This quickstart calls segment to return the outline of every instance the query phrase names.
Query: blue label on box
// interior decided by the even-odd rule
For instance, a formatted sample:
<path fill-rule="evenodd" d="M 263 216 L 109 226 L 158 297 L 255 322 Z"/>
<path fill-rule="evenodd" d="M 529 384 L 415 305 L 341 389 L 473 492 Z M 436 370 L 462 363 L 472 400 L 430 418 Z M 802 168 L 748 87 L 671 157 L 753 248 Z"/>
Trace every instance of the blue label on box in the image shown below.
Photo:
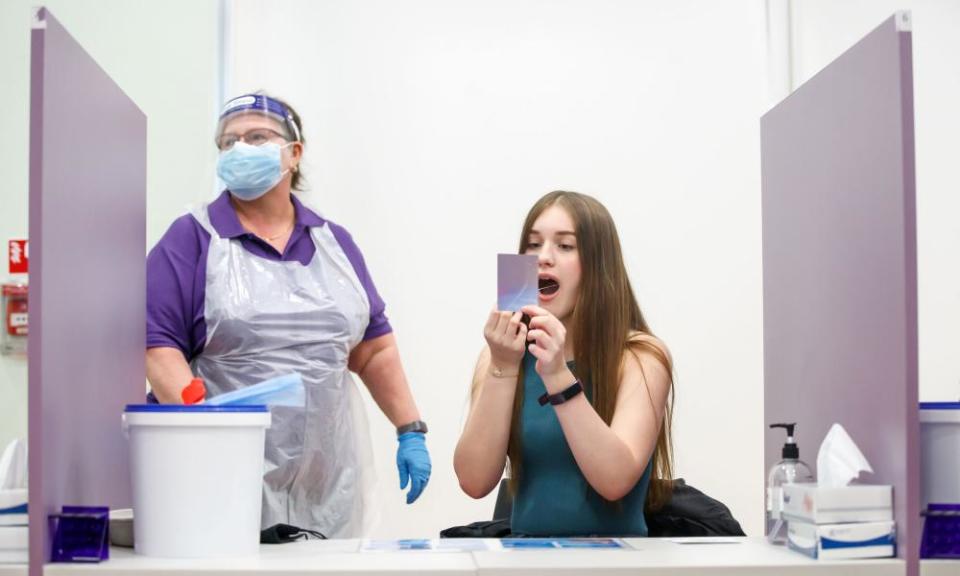
<path fill-rule="evenodd" d="M 821 548 L 825 550 L 832 549 L 857 548 L 879 546 L 892 546 L 895 542 L 894 536 L 890 533 L 889 535 L 878 537 L 870 540 L 862 541 L 844 541 L 821 537 L 820 544 Z"/>

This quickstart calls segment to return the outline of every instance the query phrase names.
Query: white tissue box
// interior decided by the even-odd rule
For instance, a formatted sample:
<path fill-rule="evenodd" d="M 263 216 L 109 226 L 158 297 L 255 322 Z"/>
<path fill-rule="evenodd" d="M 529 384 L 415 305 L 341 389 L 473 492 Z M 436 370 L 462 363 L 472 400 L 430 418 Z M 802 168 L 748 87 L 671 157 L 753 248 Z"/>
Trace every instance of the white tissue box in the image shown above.
<path fill-rule="evenodd" d="M 28 494 L 26 489 L 17 489 L 15 490 L 0 490 L 0 526 L 9 526 L 26 525 L 28 516 L 27 509 Z"/>
<path fill-rule="evenodd" d="M 826 559 L 852 559 L 893 557 L 896 553 L 896 534 L 894 521 L 838 524 L 813 524 L 804 522 L 788 521 L 788 547 L 813 558 Z"/>
<path fill-rule="evenodd" d="M 797 521 L 815 524 L 828 524 L 852 522 L 877 522 L 893 520 L 892 499 L 892 487 L 888 485 L 851 485 L 839 487 L 821 487 L 816 484 L 788 484 L 783 486 L 783 503 L 782 516 L 789 521 Z"/>
<path fill-rule="evenodd" d="M 28 526 L 0 526 L 0 551 L 19 550 L 24 550 L 28 549 Z"/>
<path fill-rule="evenodd" d="M 27 504 L 28 500 L 28 491 L 25 489 L 0 489 L 0 511 L 16 507 Z"/>
<path fill-rule="evenodd" d="M 28 549 L 18 549 L 16 550 L 0 550 L 0 565 L 7 564 L 29 564 Z"/>

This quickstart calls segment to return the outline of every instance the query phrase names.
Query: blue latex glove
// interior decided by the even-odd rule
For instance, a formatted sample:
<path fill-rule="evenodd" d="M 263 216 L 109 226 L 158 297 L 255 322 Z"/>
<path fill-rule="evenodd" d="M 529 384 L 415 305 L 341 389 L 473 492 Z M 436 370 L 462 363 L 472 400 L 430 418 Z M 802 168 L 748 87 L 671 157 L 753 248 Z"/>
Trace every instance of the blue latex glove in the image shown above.
<path fill-rule="evenodd" d="M 407 504 L 411 504 L 419 497 L 429 480 L 431 472 L 431 463 L 429 454 L 425 444 L 425 434 L 421 432 L 408 432 L 398 436 L 397 464 L 400 480 L 400 490 L 406 489 L 409 480 L 411 487 L 406 497 Z"/>

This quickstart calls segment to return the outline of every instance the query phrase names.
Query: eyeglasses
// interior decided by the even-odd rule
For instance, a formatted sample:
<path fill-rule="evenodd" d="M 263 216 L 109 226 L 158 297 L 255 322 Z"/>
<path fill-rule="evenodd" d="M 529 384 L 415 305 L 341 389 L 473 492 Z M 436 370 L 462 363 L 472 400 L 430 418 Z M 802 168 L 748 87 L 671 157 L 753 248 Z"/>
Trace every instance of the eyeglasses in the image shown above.
<path fill-rule="evenodd" d="M 215 140 L 217 147 L 221 150 L 227 150 L 233 147 L 239 140 L 253 146 L 260 146 L 274 139 L 278 138 L 286 140 L 285 136 L 276 131 L 266 128 L 259 128 L 248 131 L 241 135 L 229 133 L 225 133 L 221 135 Z"/>

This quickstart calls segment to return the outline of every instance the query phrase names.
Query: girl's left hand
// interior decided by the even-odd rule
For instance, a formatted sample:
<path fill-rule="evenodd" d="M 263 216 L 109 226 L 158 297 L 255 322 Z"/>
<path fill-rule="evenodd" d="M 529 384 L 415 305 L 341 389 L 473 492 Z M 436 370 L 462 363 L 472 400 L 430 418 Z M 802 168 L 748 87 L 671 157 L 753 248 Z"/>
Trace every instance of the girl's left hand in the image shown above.
<path fill-rule="evenodd" d="M 560 320 L 546 310 L 538 306 L 526 306 L 520 310 L 531 317 L 527 334 L 528 348 L 531 354 L 537 358 L 536 367 L 537 373 L 545 380 L 550 376 L 558 374 L 567 369 L 564 355 L 566 333 L 566 329 Z"/>

